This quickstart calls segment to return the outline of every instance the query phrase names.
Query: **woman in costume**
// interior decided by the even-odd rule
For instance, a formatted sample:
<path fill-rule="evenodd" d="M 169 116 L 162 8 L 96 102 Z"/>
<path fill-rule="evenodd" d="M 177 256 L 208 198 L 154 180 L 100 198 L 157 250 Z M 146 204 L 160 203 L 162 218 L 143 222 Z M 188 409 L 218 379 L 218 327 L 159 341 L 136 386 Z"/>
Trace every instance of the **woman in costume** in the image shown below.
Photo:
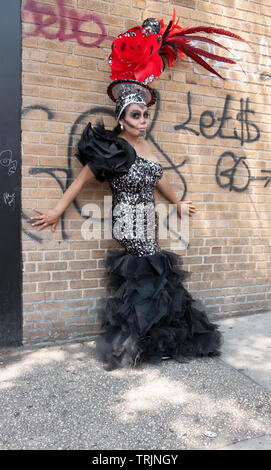
<path fill-rule="evenodd" d="M 210 322 L 205 312 L 194 308 L 194 300 L 182 284 L 188 274 L 179 267 L 182 263 L 181 255 L 160 248 L 153 190 L 156 186 L 170 203 L 177 203 L 177 213 L 181 218 L 181 205 L 165 176 L 161 165 L 152 154 L 145 137 L 149 121 L 148 108 L 156 101 L 156 91 L 148 85 L 163 72 L 166 62 L 171 67 L 177 57 L 182 59 L 184 53 L 213 73 L 220 76 L 201 56 L 231 63 L 235 62 L 194 47 L 189 44 L 190 39 L 223 46 L 205 37 L 194 35 L 200 31 L 225 35 L 242 40 L 231 32 L 208 27 L 182 28 L 175 22 L 175 12 L 173 19 L 166 27 L 163 20 L 147 19 L 144 23 L 118 36 L 113 43 L 109 63 L 112 69 L 112 82 L 108 88 L 108 95 L 116 104 L 115 116 L 118 124 L 113 131 L 106 130 L 102 123 L 92 127 L 91 122 L 86 126 L 78 143 L 77 157 L 84 167 L 53 210 L 46 213 L 36 210 L 39 215 L 32 218 L 40 231 L 51 224 L 54 232 L 59 217 L 80 192 L 83 186 L 95 177 L 99 181 L 108 181 L 112 192 L 112 236 L 121 245 L 121 249 L 108 249 L 105 262 L 109 286 L 114 295 L 107 300 L 102 315 L 102 332 L 97 342 L 97 351 L 108 370 L 125 366 L 135 366 L 143 362 L 158 361 L 171 358 L 181 362 L 189 358 L 220 355 L 221 335 L 216 324 Z M 195 207 L 191 201 L 186 201 L 189 217 L 195 213 Z"/>

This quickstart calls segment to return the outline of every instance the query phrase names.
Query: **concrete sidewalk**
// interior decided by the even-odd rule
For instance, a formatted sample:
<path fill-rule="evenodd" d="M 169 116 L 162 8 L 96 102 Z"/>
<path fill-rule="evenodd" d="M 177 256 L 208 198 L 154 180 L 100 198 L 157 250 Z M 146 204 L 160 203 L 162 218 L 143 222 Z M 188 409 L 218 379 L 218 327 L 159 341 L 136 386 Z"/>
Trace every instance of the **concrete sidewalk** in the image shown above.
<path fill-rule="evenodd" d="M 35 449 L 158 450 L 243 449 L 252 450 L 271 449 L 271 313 L 265 313 L 219 321 L 224 340 L 221 357 L 198 359 L 182 364 L 172 361 L 165 361 L 160 365 L 148 365 L 136 370 L 119 370 L 106 372 L 95 357 L 94 338 L 85 341 L 59 344 L 44 347 L 38 346 L 1 349 L 0 354 L 0 449 Z"/>

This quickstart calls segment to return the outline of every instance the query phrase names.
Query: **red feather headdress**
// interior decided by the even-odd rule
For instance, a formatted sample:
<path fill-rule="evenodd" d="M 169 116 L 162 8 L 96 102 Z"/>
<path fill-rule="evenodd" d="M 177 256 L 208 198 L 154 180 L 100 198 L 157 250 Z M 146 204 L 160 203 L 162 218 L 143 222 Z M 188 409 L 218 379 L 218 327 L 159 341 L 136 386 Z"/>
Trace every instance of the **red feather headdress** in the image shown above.
<path fill-rule="evenodd" d="M 127 79 L 137 80 L 146 84 L 152 82 L 154 78 L 159 77 L 167 64 L 170 68 L 178 58 L 183 60 L 185 55 L 189 57 L 203 67 L 221 78 L 224 78 L 203 59 L 203 57 L 230 64 L 236 64 L 234 60 L 215 54 L 210 53 L 203 49 L 194 46 L 189 42 L 195 40 L 203 43 L 207 43 L 228 50 L 226 47 L 213 40 L 197 34 L 203 32 L 209 34 L 215 34 L 228 37 L 248 43 L 244 39 L 230 31 L 219 28 L 202 26 L 181 28 L 178 24 L 179 19 L 176 21 L 175 9 L 172 20 L 165 26 L 163 19 L 159 20 L 155 18 L 148 18 L 141 26 L 137 26 L 119 35 L 112 43 L 112 51 L 109 57 L 109 62 L 112 72 L 111 76 L 112 80 Z"/>
<path fill-rule="evenodd" d="M 214 45 L 229 51 L 225 46 L 207 37 L 197 34 L 200 33 L 215 34 L 239 40 L 248 43 L 244 39 L 230 31 L 219 28 L 202 26 L 181 28 L 178 24 L 179 18 L 176 22 L 175 8 L 173 18 L 166 26 L 163 19 L 149 18 L 143 22 L 142 26 L 137 26 L 121 34 L 113 41 L 111 54 L 108 59 L 111 70 L 111 77 L 113 81 L 109 86 L 107 91 L 110 98 L 117 103 L 116 110 L 116 116 L 118 120 L 127 105 L 133 102 L 142 103 L 149 107 L 156 101 L 156 92 L 148 84 L 161 75 L 166 66 L 172 67 L 178 58 L 182 60 L 187 56 L 218 77 L 223 78 L 216 70 L 205 61 L 203 57 L 230 64 L 236 64 L 234 60 L 207 51 L 192 45 L 191 40 Z"/>

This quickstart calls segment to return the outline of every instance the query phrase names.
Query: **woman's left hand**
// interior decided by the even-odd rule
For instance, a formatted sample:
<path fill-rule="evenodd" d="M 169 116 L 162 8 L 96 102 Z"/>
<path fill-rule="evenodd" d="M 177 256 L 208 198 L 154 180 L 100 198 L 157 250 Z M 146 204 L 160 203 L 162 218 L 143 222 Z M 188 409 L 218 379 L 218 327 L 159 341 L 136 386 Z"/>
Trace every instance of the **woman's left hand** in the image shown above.
<path fill-rule="evenodd" d="M 186 204 L 188 207 L 188 213 L 190 218 L 196 211 L 196 207 L 192 204 L 192 201 L 178 201 L 177 206 L 177 212 L 180 218 L 181 218 L 181 203 L 182 205 Z"/>

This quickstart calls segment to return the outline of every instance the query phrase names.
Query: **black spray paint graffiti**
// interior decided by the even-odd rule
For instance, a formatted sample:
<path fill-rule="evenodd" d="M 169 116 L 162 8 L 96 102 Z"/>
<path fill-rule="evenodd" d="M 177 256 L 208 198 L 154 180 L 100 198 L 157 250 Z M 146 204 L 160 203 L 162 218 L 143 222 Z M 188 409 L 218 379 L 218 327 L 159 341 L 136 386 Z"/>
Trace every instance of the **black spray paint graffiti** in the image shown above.
<path fill-rule="evenodd" d="M 250 181 L 261 180 L 265 181 L 264 187 L 267 187 L 271 179 L 271 170 L 261 170 L 262 173 L 270 173 L 270 176 L 265 176 L 253 177 L 245 160 L 247 157 L 241 157 L 237 158 L 233 152 L 229 152 L 227 151 L 222 154 L 218 160 L 216 168 L 216 180 L 218 185 L 222 188 L 229 188 L 229 192 L 233 190 L 237 192 L 242 192 L 248 188 Z M 227 159 L 231 159 L 233 163 L 232 167 L 226 170 L 220 170 L 221 166 L 225 167 L 226 166 L 225 162 Z M 244 184 L 240 184 L 240 172 L 242 175 L 242 179 L 244 179 Z M 240 169 L 242 171 L 237 171 Z"/>
<path fill-rule="evenodd" d="M 243 145 L 244 142 L 252 143 L 260 138 L 260 131 L 256 124 L 249 119 L 249 115 L 255 112 L 249 108 L 249 99 L 240 98 L 240 111 L 236 115 L 236 120 L 242 124 L 239 133 L 234 127 L 232 135 L 227 135 L 223 133 L 225 126 L 228 121 L 233 119 L 229 114 L 229 104 L 232 96 L 227 95 L 221 117 L 215 118 L 214 113 L 207 110 L 202 113 L 199 120 L 199 131 L 187 126 L 192 119 L 191 98 L 189 91 L 187 96 L 188 114 L 188 118 L 184 123 L 174 126 L 175 130 L 185 129 L 197 135 L 202 135 L 208 139 L 212 139 L 218 136 L 221 138 L 237 139 Z M 247 189 L 250 181 L 258 179 L 262 180 L 266 180 L 265 187 L 269 184 L 271 177 L 266 176 L 262 177 L 252 177 L 244 156 L 238 157 L 232 152 L 227 151 L 222 154 L 217 161 L 216 170 L 216 180 L 218 185 L 222 188 L 229 188 L 229 191 L 241 192 Z M 67 153 L 67 167 L 32 167 L 29 174 L 36 175 L 42 173 L 46 173 L 56 180 L 63 193 L 65 192 L 73 180 L 72 156 L 73 140 L 74 136 L 78 134 L 78 126 L 89 116 L 101 113 L 113 116 L 114 114 L 112 110 L 104 107 L 96 107 L 81 114 L 73 124 L 70 132 Z M 176 165 L 167 154 L 162 149 L 156 141 L 152 134 L 154 127 L 159 115 L 160 107 L 160 99 L 158 99 L 155 110 L 154 117 L 148 132 L 147 137 L 170 165 L 163 167 L 164 170 L 171 170 L 175 171 L 182 185 L 182 196 L 180 200 L 184 200 L 187 190 L 186 182 L 179 169 L 186 163 L 186 159 Z M 49 109 L 43 106 L 35 105 L 24 109 L 23 113 L 24 115 L 34 109 L 39 109 L 44 111 L 47 115 L 49 119 L 53 119 L 54 115 Z M 62 238 L 67 239 L 68 237 L 65 231 L 65 212 L 61 217 L 61 224 Z M 246 180 L 244 184 L 236 183 L 237 176 L 240 169 Z M 23 231 L 35 241 L 42 242 L 42 238 L 26 230 Z M 212 129 L 217 122 L 221 122 L 215 132 L 211 133 L 207 133 L 206 129 Z M 76 199 L 72 201 L 78 213 L 81 215 L 81 210 Z M 59 172 L 63 172 L 66 177 L 65 183 L 57 174 Z M 31 219 L 23 214 L 23 218 L 29 223 L 32 223 Z M 168 220 L 171 214 L 169 214 L 164 222 L 167 227 Z M 225 170 L 226 162 L 230 162 L 229 168 Z M 267 172 L 271 173 L 271 170 L 262 170 L 262 172 Z M 173 234 L 179 238 L 178 234 Z"/>
<path fill-rule="evenodd" d="M 183 129 L 193 133 L 198 136 L 201 135 L 208 139 L 219 137 L 223 139 L 234 139 L 240 141 L 241 147 L 245 143 L 251 143 L 260 140 L 260 131 L 258 126 L 249 118 L 256 113 L 250 107 L 249 98 L 246 99 L 240 98 L 240 110 L 236 115 L 235 119 L 239 124 L 239 131 L 234 127 L 232 133 L 225 133 L 227 123 L 233 118 L 229 111 L 231 96 L 227 94 L 225 101 L 221 117 L 216 118 L 213 111 L 206 110 L 200 115 L 199 122 L 199 131 L 187 126 L 192 120 L 191 95 L 189 91 L 187 97 L 188 117 L 186 121 L 175 126 L 175 130 Z M 248 188 L 250 181 L 259 179 L 266 180 L 265 187 L 269 184 L 271 177 L 252 177 L 248 165 L 246 164 L 246 156 L 238 157 L 232 152 L 227 151 L 222 154 L 217 161 L 216 170 L 216 182 L 222 188 L 229 188 L 229 191 L 243 192 Z M 237 177 L 241 173 L 245 180 L 245 184 L 236 183 Z M 263 170 L 261 171 L 271 173 L 271 170 Z M 227 163 L 229 168 L 225 170 Z"/>
<path fill-rule="evenodd" d="M 218 185 L 222 188 L 229 188 L 229 192 L 233 190 L 237 192 L 241 192 L 247 189 L 250 179 L 250 171 L 246 162 L 245 161 L 245 157 L 239 157 L 241 158 L 236 157 L 234 153 L 227 151 L 222 154 L 219 158 L 216 167 L 216 180 Z M 236 182 L 236 178 L 237 174 L 239 168 L 244 171 L 247 178 L 246 182 L 242 186 L 239 182 L 239 186 Z M 228 169 L 220 171 L 220 167 L 225 167 L 227 159 L 230 159 L 232 162 L 232 166 Z M 227 180 L 224 182 L 223 178 Z"/>
<path fill-rule="evenodd" d="M 67 154 L 67 167 L 34 167 L 30 169 L 29 173 L 33 175 L 44 173 L 49 175 L 56 180 L 63 193 L 65 192 L 73 180 L 73 172 L 72 163 L 73 157 L 72 153 L 74 136 L 78 134 L 78 126 L 90 116 L 102 113 L 110 116 L 114 116 L 114 112 L 110 109 L 103 107 L 96 107 L 81 114 L 76 120 L 72 126 L 69 135 Z M 159 115 L 160 105 L 160 100 L 158 95 L 154 116 L 147 134 L 146 138 L 150 140 L 167 161 L 169 165 L 162 169 L 175 171 L 181 183 L 182 195 L 180 201 L 184 199 L 187 191 L 187 187 L 185 179 L 178 169 L 186 163 L 186 159 L 176 165 L 166 153 L 164 152 L 156 141 L 152 134 L 154 127 Z M 54 118 L 54 113 L 46 107 L 38 105 L 26 107 L 23 111 L 24 116 L 33 110 L 39 109 L 45 112 L 50 120 Z M 29 230 L 23 229 L 25 234 L 37 242 L 42 243 L 42 238 L 39 236 L 30 232 Z M 61 230 L 63 239 L 67 239 L 68 237 L 65 231 L 65 212 L 61 217 Z M 87 216 L 83 216 L 79 205 L 76 199 L 74 199 L 73 204 L 78 213 L 84 218 L 88 218 Z M 57 175 L 58 172 L 63 172 L 66 177 L 64 184 L 62 181 Z M 31 224 L 33 221 L 22 212 L 22 217 L 27 223 Z M 166 225 L 171 214 L 168 215 L 164 222 Z M 175 233 L 173 234 L 179 239 L 179 234 Z"/>
<path fill-rule="evenodd" d="M 192 120 L 191 97 L 190 91 L 187 95 L 188 118 L 184 123 L 174 126 L 175 130 L 185 129 L 191 132 L 198 136 L 201 135 L 208 139 L 212 139 L 218 136 L 223 139 L 235 139 L 240 141 L 241 145 L 259 140 L 260 136 L 260 131 L 256 124 L 249 119 L 249 114 L 256 114 L 253 110 L 249 109 L 249 98 L 247 98 L 244 105 L 244 99 L 240 98 L 240 112 L 237 113 L 235 120 L 241 123 L 239 133 L 236 128 L 233 129 L 233 133 L 229 135 L 223 133 L 226 127 L 226 123 L 233 119 L 231 115 L 229 115 L 229 107 L 231 98 L 230 94 L 226 96 L 223 111 L 221 117 L 216 118 L 213 111 L 206 110 L 200 115 L 199 122 L 199 131 L 198 131 L 186 126 Z M 215 125 L 220 122 L 216 130 L 212 133 L 206 130 L 213 130 Z"/>
<path fill-rule="evenodd" d="M 252 177 L 249 179 L 254 180 L 266 180 L 265 185 L 264 183 L 264 187 L 268 187 L 267 186 L 271 180 L 271 176 L 264 176 L 260 177 Z M 270 173 L 271 175 L 271 170 L 267 170 L 263 169 L 262 168 L 261 173 Z"/>

